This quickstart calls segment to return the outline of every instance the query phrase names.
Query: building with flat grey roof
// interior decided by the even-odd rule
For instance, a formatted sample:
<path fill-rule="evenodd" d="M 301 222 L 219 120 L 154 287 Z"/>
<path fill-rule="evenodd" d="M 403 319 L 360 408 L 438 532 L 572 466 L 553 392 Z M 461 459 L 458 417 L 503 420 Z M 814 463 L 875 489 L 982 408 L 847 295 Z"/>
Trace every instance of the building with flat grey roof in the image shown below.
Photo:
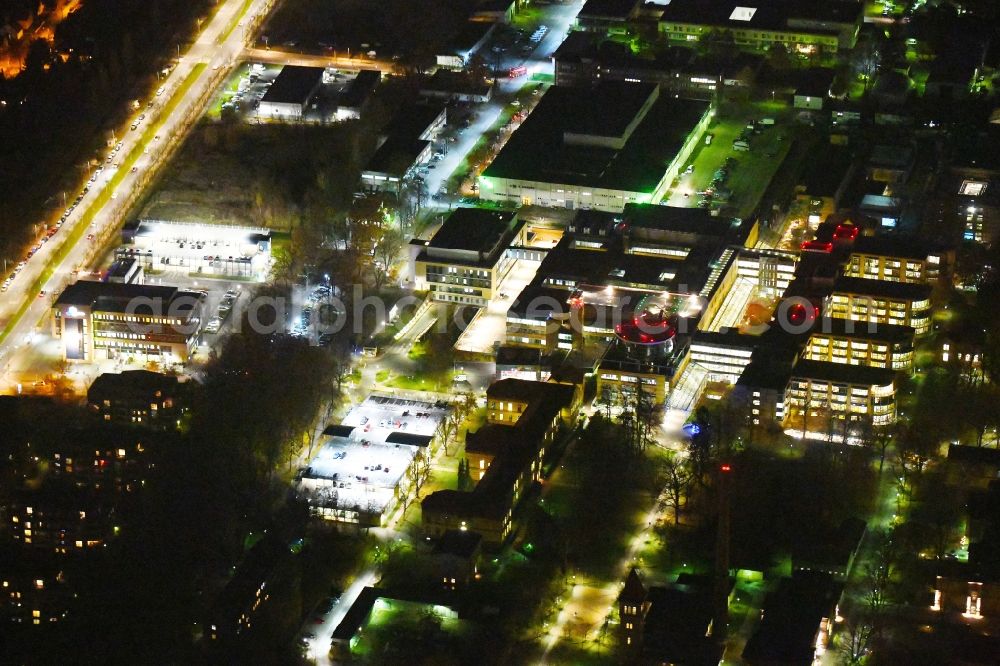
<path fill-rule="evenodd" d="M 324 68 L 286 65 L 281 70 L 261 99 L 257 112 L 261 116 L 277 119 L 300 119 L 305 111 L 310 100 L 322 84 Z"/>
<path fill-rule="evenodd" d="M 447 115 L 445 107 L 440 104 L 409 104 L 400 109 L 361 175 L 361 187 L 368 192 L 400 192 L 404 179 L 415 169 L 430 159 L 434 140 L 446 123 Z"/>
<path fill-rule="evenodd" d="M 662 96 L 658 85 L 604 80 L 593 88 L 553 87 L 548 90 L 529 117 L 511 137 L 480 178 L 480 198 L 510 204 L 621 212 L 627 203 L 655 203 L 660 200 L 699 141 L 713 115 L 710 103 Z"/>
<path fill-rule="evenodd" d="M 381 72 L 377 70 L 370 70 L 362 69 L 354 79 L 350 81 L 338 97 L 337 102 L 336 118 L 338 121 L 354 119 L 360 119 L 364 110 L 367 106 L 381 80 Z"/>

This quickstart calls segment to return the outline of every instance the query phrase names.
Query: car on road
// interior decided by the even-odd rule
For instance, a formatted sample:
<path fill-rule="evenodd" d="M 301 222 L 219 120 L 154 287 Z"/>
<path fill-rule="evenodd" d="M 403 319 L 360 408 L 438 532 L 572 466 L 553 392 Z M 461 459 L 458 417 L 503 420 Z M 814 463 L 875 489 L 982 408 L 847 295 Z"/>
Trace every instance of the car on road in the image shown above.
<path fill-rule="evenodd" d="M 156 96 L 161 96 L 163 93 L 165 89 L 165 88 L 161 86 L 161 87 L 157 89 L 156 94 Z"/>
<path fill-rule="evenodd" d="M 42 290 L 40 290 L 38 296 L 39 299 L 41 299 L 45 297 L 46 295 L 46 291 Z"/>
<path fill-rule="evenodd" d="M 209 320 L 204 329 L 206 333 L 214 334 L 219 332 L 221 325 L 221 321 L 218 317 L 214 317 Z"/>
<path fill-rule="evenodd" d="M 138 125 L 138 123 L 134 123 L 130 126 L 130 130 L 134 131 L 135 130 L 137 129 Z"/>
<path fill-rule="evenodd" d="M 95 237 L 93 233 L 89 234 L 87 234 L 86 239 L 87 240 L 92 242 L 93 240 L 94 242 Z"/>
<path fill-rule="evenodd" d="M 137 173 L 138 169 L 138 167 L 133 166 L 130 171 L 132 173 Z"/>

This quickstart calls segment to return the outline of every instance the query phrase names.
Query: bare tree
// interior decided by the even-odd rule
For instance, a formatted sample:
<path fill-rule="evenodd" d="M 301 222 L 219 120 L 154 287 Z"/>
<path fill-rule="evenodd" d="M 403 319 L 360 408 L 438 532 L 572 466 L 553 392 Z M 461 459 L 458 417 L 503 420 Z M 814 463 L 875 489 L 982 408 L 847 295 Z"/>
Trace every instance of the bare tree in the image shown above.
<path fill-rule="evenodd" d="M 878 531 L 869 535 L 873 542 L 871 559 L 864 569 L 862 581 L 863 590 L 864 614 L 866 621 L 871 624 L 873 633 L 879 635 L 883 627 L 883 621 L 891 601 L 890 585 L 898 555 L 896 543 L 891 532 Z"/>
<path fill-rule="evenodd" d="M 662 462 L 661 469 L 664 479 L 666 494 L 666 503 L 673 509 L 674 521 L 675 526 L 680 523 L 680 515 L 682 507 L 686 504 L 687 494 L 693 479 L 692 475 L 687 465 L 674 454 Z"/>
<path fill-rule="evenodd" d="M 842 639 L 840 646 L 840 651 L 846 662 L 852 666 L 856 666 L 862 663 L 869 652 L 874 633 L 874 628 L 872 624 L 864 620 L 846 620 L 844 630 L 841 635 Z"/>
<path fill-rule="evenodd" d="M 445 414 L 438 426 L 437 430 L 437 434 L 441 439 L 446 455 L 452 455 L 450 445 L 456 441 L 461 423 L 457 413 L 453 410 Z"/>
<path fill-rule="evenodd" d="M 402 249 L 404 240 L 401 232 L 394 227 L 386 227 L 380 237 L 376 242 L 373 249 L 374 253 L 373 270 L 374 282 L 376 290 L 380 289 L 388 279 L 392 266 L 397 259 Z"/>

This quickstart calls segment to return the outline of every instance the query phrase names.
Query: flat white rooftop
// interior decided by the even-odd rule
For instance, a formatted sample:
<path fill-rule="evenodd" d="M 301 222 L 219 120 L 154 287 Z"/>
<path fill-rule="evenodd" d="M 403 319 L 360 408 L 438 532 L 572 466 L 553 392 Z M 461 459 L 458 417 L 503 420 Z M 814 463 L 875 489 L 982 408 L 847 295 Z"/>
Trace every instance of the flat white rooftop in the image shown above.
<path fill-rule="evenodd" d="M 147 239 L 153 241 L 183 243 L 211 243 L 256 244 L 263 240 L 270 240 L 271 231 L 265 228 L 231 225 L 206 224 L 195 222 L 183 222 L 142 219 L 135 225 L 132 235 L 137 239 Z"/>
<path fill-rule="evenodd" d="M 404 399 L 374 393 L 347 414 L 340 426 L 328 429 L 327 439 L 301 475 L 300 487 L 310 505 L 347 510 L 358 510 L 374 513 L 383 513 L 393 500 L 395 491 L 421 446 L 420 441 L 429 441 L 449 407 L 431 403 Z"/>

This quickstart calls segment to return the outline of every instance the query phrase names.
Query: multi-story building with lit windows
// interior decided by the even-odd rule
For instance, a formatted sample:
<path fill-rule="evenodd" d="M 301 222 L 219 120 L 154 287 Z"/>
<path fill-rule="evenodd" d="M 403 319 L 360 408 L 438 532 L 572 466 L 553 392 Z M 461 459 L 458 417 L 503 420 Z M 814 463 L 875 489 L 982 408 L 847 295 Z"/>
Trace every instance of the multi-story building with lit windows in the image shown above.
<path fill-rule="evenodd" d="M 1000 229 L 1000 181 L 995 170 L 972 170 L 968 169 L 959 171 L 949 182 L 957 191 L 949 198 L 948 202 L 961 222 L 962 226 L 962 240 L 988 244 L 996 240 Z"/>
<path fill-rule="evenodd" d="M 798 260 L 794 254 L 775 250 L 761 250 L 741 249 L 738 255 L 736 264 L 737 270 L 736 276 L 738 280 L 745 280 L 763 294 L 769 296 L 776 296 L 784 293 L 793 279 Z"/>
<path fill-rule="evenodd" d="M 784 399 L 786 421 L 791 427 L 809 430 L 821 430 L 829 418 L 852 421 L 869 421 L 875 426 L 893 423 L 896 419 L 895 374 L 892 370 L 821 361 L 801 360 L 793 366 Z"/>
<path fill-rule="evenodd" d="M 203 625 L 204 634 L 211 643 L 211 649 L 226 649 L 254 632 L 256 627 L 265 626 L 259 620 L 273 602 L 272 595 L 291 585 L 295 575 L 295 567 L 291 565 L 292 556 L 287 543 L 278 537 L 268 534 L 254 545 L 245 555 L 226 585 L 213 604 Z"/>
<path fill-rule="evenodd" d="M 198 339 L 205 296 L 201 293 L 183 291 L 175 287 L 86 281 L 78 281 L 65 289 L 53 305 L 52 329 L 54 337 L 60 339 L 64 359 L 71 362 L 91 362 L 98 360 L 135 357 L 139 360 L 160 360 L 168 362 L 186 362 Z"/>
<path fill-rule="evenodd" d="M 717 217 L 702 209 L 639 204 L 629 205 L 621 215 L 598 211 L 578 211 L 558 245 L 548 252 L 531 283 L 514 300 L 508 310 L 506 343 L 543 349 L 578 348 L 591 342 L 606 345 L 616 339 L 615 324 L 620 323 L 624 312 L 637 308 L 642 299 L 660 300 L 683 318 L 695 317 L 689 329 L 693 330 L 698 320 L 710 319 L 717 312 L 736 277 L 735 263 L 739 247 L 754 244 L 759 229 L 755 220 L 736 221 Z"/>
<path fill-rule="evenodd" d="M 516 213 L 473 208 L 459 208 L 452 212 L 441 227 L 430 240 L 415 240 L 411 242 L 411 266 L 412 278 L 418 290 L 429 290 L 433 300 L 458 304 L 484 306 L 492 299 L 498 286 L 517 261 L 508 248 L 526 245 L 526 226 L 517 217 Z"/>
<path fill-rule="evenodd" d="M 571 31 L 553 55 L 555 83 L 560 86 L 589 86 L 607 80 L 655 83 L 661 87 L 661 94 L 677 95 L 683 98 L 709 100 L 721 90 L 733 90 L 750 87 L 764 60 L 763 55 L 743 52 L 721 55 L 708 55 L 683 47 L 643 50 L 638 53 L 633 51 L 631 43 L 605 39 L 605 35 L 581 31 Z"/>
<path fill-rule="evenodd" d="M 722 656 L 722 645 L 713 634 L 713 619 L 716 613 L 711 577 L 697 574 L 681 573 L 673 584 L 666 586 L 643 583 L 636 569 L 632 567 L 624 582 L 618 599 L 620 640 L 631 662 L 665 664 L 716 664 Z M 733 586 L 730 582 L 726 604 L 731 603 Z"/>
<path fill-rule="evenodd" d="M 14 624 L 50 626 L 67 618 L 73 608 L 75 596 L 74 587 L 69 583 L 64 570 L 65 563 L 59 558 L 41 557 L 27 561 L 23 558 L 16 558 L 11 562 L 5 562 L 0 575 L 0 620 L 6 620 Z"/>
<path fill-rule="evenodd" d="M 717 381 L 735 384 L 751 361 L 754 349 L 761 342 L 757 336 L 740 334 L 738 331 L 722 332 L 699 331 L 692 336 L 690 348 L 690 363 L 701 367 L 706 372 L 709 381 Z"/>
<path fill-rule="evenodd" d="M 118 373 L 104 373 L 97 377 L 88 389 L 87 398 L 89 408 L 101 421 L 156 428 L 173 429 L 179 425 L 178 419 L 185 409 L 182 397 L 187 395 L 186 386 L 180 383 L 177 377 L 144 370 L 134 370 Z"/>
<path fill-rule="evenodd" d="M 25 490 L 16 497 L 9 507 L 9 528 L 14 542 L 23 546 L 59 555 L 83 552 L 90 549 L 103 547 L 112 533 L 113 506 L 98 491 L 92 488 L 75 486 L 67 482 L 46 484 L 37 490 Z"/>
<path fill-rule="evenodd" d="M 687 43 L 696 42 L 713 33 L 724 33 L 731 36 L 736 46 L 752 50 L 767 50 L 777 45 L 783 46 L 790 51 L 805 53 L 835 53 L 853 48 L 857 41 L 863 16 L 863 3 L 849 1 L 820 3 L 794 0 L 781 2 L 751 3 L 743 5 L 733 0 L 674 0 L 663 7 L 658 22 L 658 31 L 662 39 Z"/>
<path fill-rule="evenodd" d="M 854 321 L 849 319 L 825 318 L 820 320 L 808 339 L 802 354 L 803 359 L 887 369 L 912 373 L 914 349 L 913 345 L 914 329 L 908 326 Z"/>
<path fill-rule="evenodd" d="M 889 236 L 869 236 L 861 235 L 854 240 L 843 274 L 848 277 L 919 284 L 927 282 L 937 277 L 947 261 L 946 253 L 930 249 L 925 243 L 912 239 Z"/>
<path fill-rule="evenodd" d="M 505 379 L 493 384 L 487 391 L 487 424 L 475 432 L 467 433 L 465 448 L 471 479 L 476 485 L 471 491 L 443 490 L 432 493 L 421 504 L 424 529 L 432 535 L 439 536 L 450 530 L 479 532 L 487 543 L 499 544 L 505 541 L 516 527 L 518 503 L 526 491 L 541 478 L 541 464 L 547 447 L 553 443 L 561 425 L 571 425 L 575 420 L 580 401 L 580 387 L 575 385 L 512 379 Z"/>
<path fill-rule="evenodd" d="M 917 337 L 929 331 L 931 285 L 907 283 L 852 277 L 840 277 L 835 280 L 832 293 L 826 298 L 824 313 L 830 317 L 848 319 L 856 321 L 909 326 L 913 328 Z"/>

